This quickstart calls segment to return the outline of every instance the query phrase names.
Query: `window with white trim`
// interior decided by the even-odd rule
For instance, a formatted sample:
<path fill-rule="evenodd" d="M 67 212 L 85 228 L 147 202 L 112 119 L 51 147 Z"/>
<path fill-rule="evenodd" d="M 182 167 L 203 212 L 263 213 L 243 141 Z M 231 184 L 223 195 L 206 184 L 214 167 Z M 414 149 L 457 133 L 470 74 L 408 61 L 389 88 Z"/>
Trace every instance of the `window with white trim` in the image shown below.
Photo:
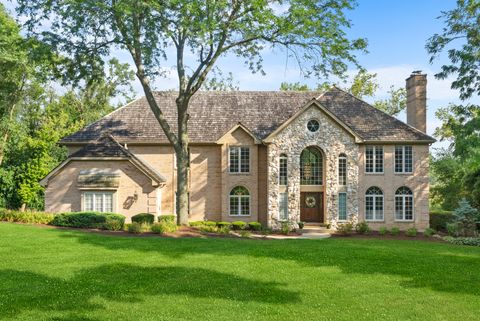
<path fill-rule="evenodd" d="M 395 219 L 398 221 L 413 221 L 413 194 L 412 190 L 407 187 L 403 186 L 403 187 L 398 188 L 395 194 Z"/>
<path fill-rule="evenodd" d="M 240 147 L 237 146 L 229 148 L 229 173 L 249 173 L 249 169 L 250 161 L 249 162 L 250 155 L 249 151 L 250 151 L 249 147 Z"/>
<path fill-rule="evenodd" d="M 230 195 L 230 203 L 229 212 L 231 216 L 246 216 L 250 215 L 250 197 L 249 192 L 246 187 L 241 186 L 237 186 L 231 190 Z"/>
<path fill-rule="evenodd" d="M 413 169 L 413 157 L 412 146 L 395 146 L 395 173 L 412 173 Z"/>
<path fill-rule="evenodd" d="M 279 220 L 283 221 L 287 221 L 288 219 L 288 194 L 286 193 L 279 193 Z"/>
<path fill-rule="evenodd" d="M 346 155 L 342 153 L 342 154 L 339 155 L 338 160 L 338 184 L 343 186 L 346 185 L 347 181 L 347 159 Z"/>
<path fill-rule="evenodd" d="M 281 154 L 279 160 L 279 185 L 286 186 L 288 181 L 287 176 L 288 165 L 287 164 L 288 159 L 286 154 Z"/>
<path fill-rule="evenodd" d="M 384 168 L 383 170 L 384 165 L 383 164 L 384 160 L 383 151 L 383 146 L 379 146 L 367 145 L 365 148 L 365 171 L 368 173 L 383 173 Z"/>
<path fill-rule="evenodd" d="M 347 194 L 344 192 L 342 192 L 338 194 L 338 220 L 341 221 L 346 221 L 347 219 Z"/>
<path fill-rule="evenodd" d="M 111 212 L 113 212 L 113 192 L 84 192 L 83 197 L 83 211 Z"/>
<path fill-rule="evenodd" d="M 384 217 L 383 206 L 384 208 L 384 199 L 383 192 L 379 187 L 373 186 L 366 191 L 365 196 L 365 220 L 370 221 L 383 221 Z"/>

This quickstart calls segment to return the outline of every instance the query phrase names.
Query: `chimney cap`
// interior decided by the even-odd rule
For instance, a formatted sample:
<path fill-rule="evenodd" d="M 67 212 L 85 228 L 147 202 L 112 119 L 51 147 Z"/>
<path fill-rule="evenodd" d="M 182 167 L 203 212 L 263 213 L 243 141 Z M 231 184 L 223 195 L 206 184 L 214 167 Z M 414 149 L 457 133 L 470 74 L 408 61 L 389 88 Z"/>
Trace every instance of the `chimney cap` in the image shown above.
<path fill-rule="evenodd" d="M 420 75 L 422 72 L 422 70 L 414 70 L 412 73 L 412 75 Z"/>

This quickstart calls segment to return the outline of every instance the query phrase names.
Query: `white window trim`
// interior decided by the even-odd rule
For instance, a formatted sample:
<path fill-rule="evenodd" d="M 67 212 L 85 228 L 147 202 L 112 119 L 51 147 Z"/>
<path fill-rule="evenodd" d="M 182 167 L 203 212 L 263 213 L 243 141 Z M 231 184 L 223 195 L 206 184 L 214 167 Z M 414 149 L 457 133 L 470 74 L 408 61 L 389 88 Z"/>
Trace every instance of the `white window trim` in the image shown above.
<path fill-rule="evenodd" d="M 240 145 L 231 145 L 229 146 L 228 147 L 228 172 L 229 174 L 238 175 L 249 175 L 252 163 L 251 165 L 251 151 L 250 146 Z M 238 172 L 233 172 L 231 171 L 230 162 L 230 158 L 231 148 L 238 148 L 239 150 L 238 166 L 239 170 Z M 249 157 L 248 161 L 249 167 L 249 171 L 247 172 L 241 172 L 241 148 L 248 148 L 249 152 Z"/>
<path fill-rule="evenodd" d="M 396 193 L 394 200 L 394 218 L 396 222 L 413 222 L 415 219 L 415 214 L 414 197 L 413 192 L 412 190 L 412 195 L 397 195 Z M 405 219 L 405 201 L 406 197 L 411 197 L 412 199 L 412 219 Z M 397 219 L 396 212 L 396 201 L 397 197 L 401 197 L 402 199 L 402 219 Z"/>
<path fill-rule="evenodd" d="M 229 190 L 228 199 L 228 216 L 231 217 L 250 217 L 251 215 L 251 197 L 250 190 L 244 186 L 242 185 L 239 185 L 235 186 Z M 247 195 L 249 199 L 248 210 L 249 214 L 231 214 L 231 205 L 230 201 L 232 197 L 236 197 L 239 198 L 239 203 L 238 212 L 241 213 L 241 208 L 240 203 L 241 205 L 240 199 L 241 197 L 245 197 L 245 195 L 230 195 L 231 191 L 238 186 L 241 186 L 246 188 L 249 194 Z"/>
<path fill-rule="evenodd" d="M 413 147 L 412 145 L 396 145 L 394 148 L 393 166 L 395 175 L 396 174 L 411 174 L 413 173 L 414 163 L 414 154 Z M 406 163 L 405 150 L 406 146 L 411 147 L 412 151 L 412 167 L 412 171 L 405 171 Z M 401 147 L 402 149 L 402 171 L 398 172 L 397 170 L 396 172 L 396 149 L 397 147 Z"/>
<path fill-rule="evenodd" d="M 365 156 L 364 169 L 364 173 L 367 175 L 380 175 L 384 174 L 385 166 L 385 155 L 384 146 L 378 145 L 365 145 L 364 158 Z M 373 167 L 374 171 L 372 172 L 367 172 L 367 147 L 369 146 L 373 147 Z M 381 147 L 382 149 L 382 172 L 376 171 L 376 151 L 377 147 Z"/>
<path fill-rule="evenodd" d="M 86 190 L 81 193 L 81 211 L 87 211 L 85 202 L 86 202 L 86 197 L 85 199 L 86 194 L 93 194 L 92 201 L 93 209 L 88 211 L 90 211 L 105 212 L 105 194 L 111 194 L 112 196 L 112 213 L 115 213 L 117 209 L 116 207 L 117 201 L 116 196 L 117 198 L 117 194 L 116 191 L 108 190 Z M 102 209 L 101 211 L 97 211 L 95 208 L 95 198 L 96 198 L 95 194 L 102 194 Z"/>
<path fill-rule="evenodd" d="M 281 222 L 287 222 L 289 219 L 288 201 L 288 196 L 287 192 L 282 192 L 278 193 L 278 201 L 277 199 L 278 207 L 278 220 Z M 285 220 L 280 217 L 281 216 L 280 209 L 281 194 L 287 194 L 287 204 L 286 208 L 287 212 L 287 219 Z"/>
<path fill-rule="evenodd" d="M 279 157 L 278 170 L 278 182 L 279 186 L 288 186 L 288 157 L 285 153 L 281 153 Z M 281 176 L 280 175 L 281 161 L 283 157 L 286 161 L 286 184 L 281 184 L 280 180 Z M 286 156 L 281 156 L 284 155 Z"/>
<path fill-rule="evenodd" d="M 338 222 L 347 222 L 348 220 L 349 214 L 348 216 L 347 204 L 348 200 L 347 197 L 346 192 L 339 192 L 338 195 L 338 211 L 337 215 L 338 219 Z M 345 204 L 346 214 L 346 218 L 344 219 L 340 219 L 340 194 L 345 194 L 345 198 L 346 202 Z"/>

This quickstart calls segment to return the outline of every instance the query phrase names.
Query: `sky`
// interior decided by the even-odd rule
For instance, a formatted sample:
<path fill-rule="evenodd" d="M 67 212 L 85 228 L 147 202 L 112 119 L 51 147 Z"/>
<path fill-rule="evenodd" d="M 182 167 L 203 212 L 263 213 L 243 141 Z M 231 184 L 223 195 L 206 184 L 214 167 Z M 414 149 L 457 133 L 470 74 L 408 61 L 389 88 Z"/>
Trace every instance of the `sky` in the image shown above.
<path fill-rule="evenodd" d="M 441 122 L 435 117 L 435 112 L 441 107 L 446 106 L 450 103 L 459 103 L 458 92 L 450 89 L 451 79 L 441 81 L 434 78 L 434 74 L 440 70 L 441 65 L 448 62 L 446 55 L 440 56 L 433 64 L 429 64 L 429 57 L 425 49 L 425 45 L 428 38 L 442 30 L 443 22 L 439 17 L 442 11 L 450 10 L 456 6 L 455 0 L 358 0 L 358 6 L 346 14 L 352 23 L 352 28 L 347 30 L 347 37 L 352 38 L 367 38 L 369 54 L 358 54 L 358 63 L 372 73 L 376 73 L 380 88 L 375 98 L 385 98 L 390 86 L 405 87 L 405 80 L 415 69 L 427 74 L 427 133 L 431 135 Z M 324 80 L 303 78 L 293 62 L 287 63 L 285 53 L 267 49 L 263 51 L 265 77 L 258 73 L 253 75 L 244 65 L 243 61 L 230 56 L 223 58 L 219 61 L 218 66 L 224 73 L 232 72 L 234 79 L 240 90 L 278 90 L 282 82 L 299 82 L 309 84 L 312 88 Z M 155 81 L 155 89 L 160 90 L 172 89 L 178 86 L 173 61 L 166 62 L 167 77 Z M 123 61 L 131 62 L 127 54 L 123 52 L 112 53 Z M 138 81 L 133 85 L 139 97 L 142 93 L 141 87 Z M 445 142 L 438 142 L 433 145 L 433 149 L 447 146 Z M 15 6 L 3 0 L 1 0 L 11 11 Z M 357 70 L 351 68 L 347 73 L 352 76 L 356 74 Z M 405 114 L 401 113 L 398 118 L 405 121 Z M 473 103 L 480 103 L 480 99 L 476 99 Z"/>

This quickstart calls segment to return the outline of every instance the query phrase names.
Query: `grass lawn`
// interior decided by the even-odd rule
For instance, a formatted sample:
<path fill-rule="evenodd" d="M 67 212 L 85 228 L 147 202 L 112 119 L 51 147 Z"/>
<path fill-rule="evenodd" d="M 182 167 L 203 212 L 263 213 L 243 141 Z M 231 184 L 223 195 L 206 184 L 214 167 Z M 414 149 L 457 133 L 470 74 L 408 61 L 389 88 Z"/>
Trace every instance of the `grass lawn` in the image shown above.
<path fill-rule="evenodd" d="M 480 320 L 480 248 L 464 247 L 440 243 L 346 238 L 321 240 L 278 240 L 260 241 L 241 239 L 174 239 L 143 237 L 121 237 L 0 222 L 0 320 L 255 320 Z"/>

